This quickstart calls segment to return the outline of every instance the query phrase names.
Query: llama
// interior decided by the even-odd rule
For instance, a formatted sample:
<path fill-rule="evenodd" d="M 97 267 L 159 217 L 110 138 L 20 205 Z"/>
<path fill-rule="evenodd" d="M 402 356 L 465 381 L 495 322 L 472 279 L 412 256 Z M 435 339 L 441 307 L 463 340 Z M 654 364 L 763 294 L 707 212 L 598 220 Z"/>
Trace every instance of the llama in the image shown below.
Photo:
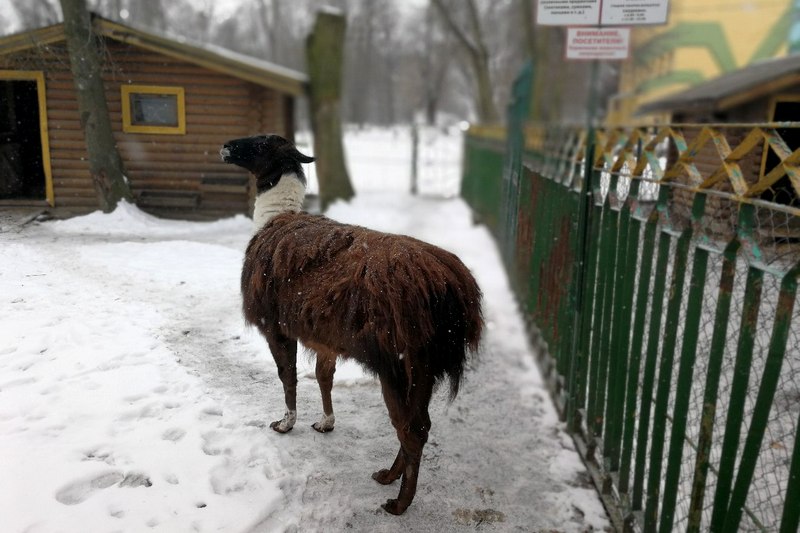
<path fill-rule="evenodd" d="M 286 409 L 284 417 L 269 426 L 280 434 L 290 432 L 296 421 L 296 363 L 297 341 L 316 353 L 316 376 L 322 396 L 323 416 L 312 428 L 323 433 L 333 430 L 335 421 L 331 392 L 337 356 L 352 359 L 380 379 L 383 397 L 401 446 L 392 465 L 371 475 L 380 484 L 390 484 L 402 477 L 399 495 L 381 506 L 390 514 L 403 514 L 414 498 L 422 452 L 431 424 L 428 407 L 435 385 L 449 377 L 451 401 L 459 390 L 468 352 L 476 352 L 482 331 L 481 292 L 471 273 L 455 255 L 412 237 L 386 234 L 301 211 L 305 190 L 305 176 L 300 165 L 314 160 L 300 153 L 292 143 L 276 134 L 235 139 L 225 144 L 220 152 L 224 161 L 245 168 L 256 176 L 257 190 L 254 217 L 256 231 L 246 250 L 241 280 L 245 321 L 257 327 L 270 346 L 284 390 Z"/>

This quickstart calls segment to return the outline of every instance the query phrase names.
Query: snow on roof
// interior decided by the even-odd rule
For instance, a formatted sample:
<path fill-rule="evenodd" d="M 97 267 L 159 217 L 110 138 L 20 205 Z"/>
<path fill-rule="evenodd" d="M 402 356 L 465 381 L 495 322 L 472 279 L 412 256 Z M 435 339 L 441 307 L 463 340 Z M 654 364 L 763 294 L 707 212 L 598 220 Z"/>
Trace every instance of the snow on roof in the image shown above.
<path fill-rule="evenodd" d="M 122 42 L 145 48 L 264 86 L 294 95 L 299 95 L 304 92 L 308 79 L 304 73 L 215 45 L 207 43 L 200 43 L 184 37 L 165 34 L 159 34 L 135 28 L 95 15 L 93 19 L 96 31 L 101 35 Z M 30 48 L 64 40 L 63 23 L 0 38 L 0 55 L 10 54 Z"/>

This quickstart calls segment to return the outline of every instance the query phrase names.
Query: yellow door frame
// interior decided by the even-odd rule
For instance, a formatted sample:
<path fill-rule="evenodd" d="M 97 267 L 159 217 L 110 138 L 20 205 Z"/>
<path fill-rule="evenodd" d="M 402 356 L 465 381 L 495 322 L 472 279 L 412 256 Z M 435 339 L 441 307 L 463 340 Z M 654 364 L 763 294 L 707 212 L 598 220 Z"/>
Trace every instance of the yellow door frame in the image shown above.
<path fill-rule="evenodd" d="M 37 85 L 37 93 L 39 113 L 40 131 L 40 140 L 42 152 L 42 161 L 45 178 L 46 192 L 46 197 L 47 203 L 51 206 L 55 205 L 53 181 L 52 174 L 49 141 L 46 98 L 45 89 L 45 80 L 43 71 L 0 70 L 0 80 L 17 81 L 35 81 Z"/>

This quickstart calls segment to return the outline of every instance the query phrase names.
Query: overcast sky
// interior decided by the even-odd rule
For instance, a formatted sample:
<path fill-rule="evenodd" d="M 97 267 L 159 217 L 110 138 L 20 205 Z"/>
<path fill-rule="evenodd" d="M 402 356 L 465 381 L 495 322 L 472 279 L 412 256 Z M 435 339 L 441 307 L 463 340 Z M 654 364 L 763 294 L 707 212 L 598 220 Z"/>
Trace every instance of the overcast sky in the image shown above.
<path fill-rule="evenodd" d="M 188 0 L 196 5 L 198 9 L 203 9 L 213 3 L 215 12 L 217 16 L 223 19 L 234 13 L 239 5 L 247 0 L 204 0 Z M 12 5 L 16 2 L 30 1 L 28 0 L 0 0 L 0 12 L 10 26 L 6 25 L 0 26 L 0 35 L 15 33 L 19 30 L 16 12 Z M 425 5 L 430 0 L 396 0 L 399 6 L 411 8 Z"/>

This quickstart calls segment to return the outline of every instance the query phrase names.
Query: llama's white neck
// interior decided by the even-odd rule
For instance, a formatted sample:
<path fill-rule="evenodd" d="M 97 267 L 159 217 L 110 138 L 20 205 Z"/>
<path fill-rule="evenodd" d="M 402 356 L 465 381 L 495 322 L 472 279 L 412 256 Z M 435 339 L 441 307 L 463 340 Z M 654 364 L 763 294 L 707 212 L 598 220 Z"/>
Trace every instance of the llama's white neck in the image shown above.
<path fill-rule="evenodd" d="M 279 214 L 288 211 L 298 212 L 302 209 L 305 192 L 305 187 L 301 181 L 293 174 L 284 174 L 276 185 L 270 189 L 261 193 L 256 197 L 253 218 L 255 229 L 257 231 L 267 223 L 270 219 Z"/>

